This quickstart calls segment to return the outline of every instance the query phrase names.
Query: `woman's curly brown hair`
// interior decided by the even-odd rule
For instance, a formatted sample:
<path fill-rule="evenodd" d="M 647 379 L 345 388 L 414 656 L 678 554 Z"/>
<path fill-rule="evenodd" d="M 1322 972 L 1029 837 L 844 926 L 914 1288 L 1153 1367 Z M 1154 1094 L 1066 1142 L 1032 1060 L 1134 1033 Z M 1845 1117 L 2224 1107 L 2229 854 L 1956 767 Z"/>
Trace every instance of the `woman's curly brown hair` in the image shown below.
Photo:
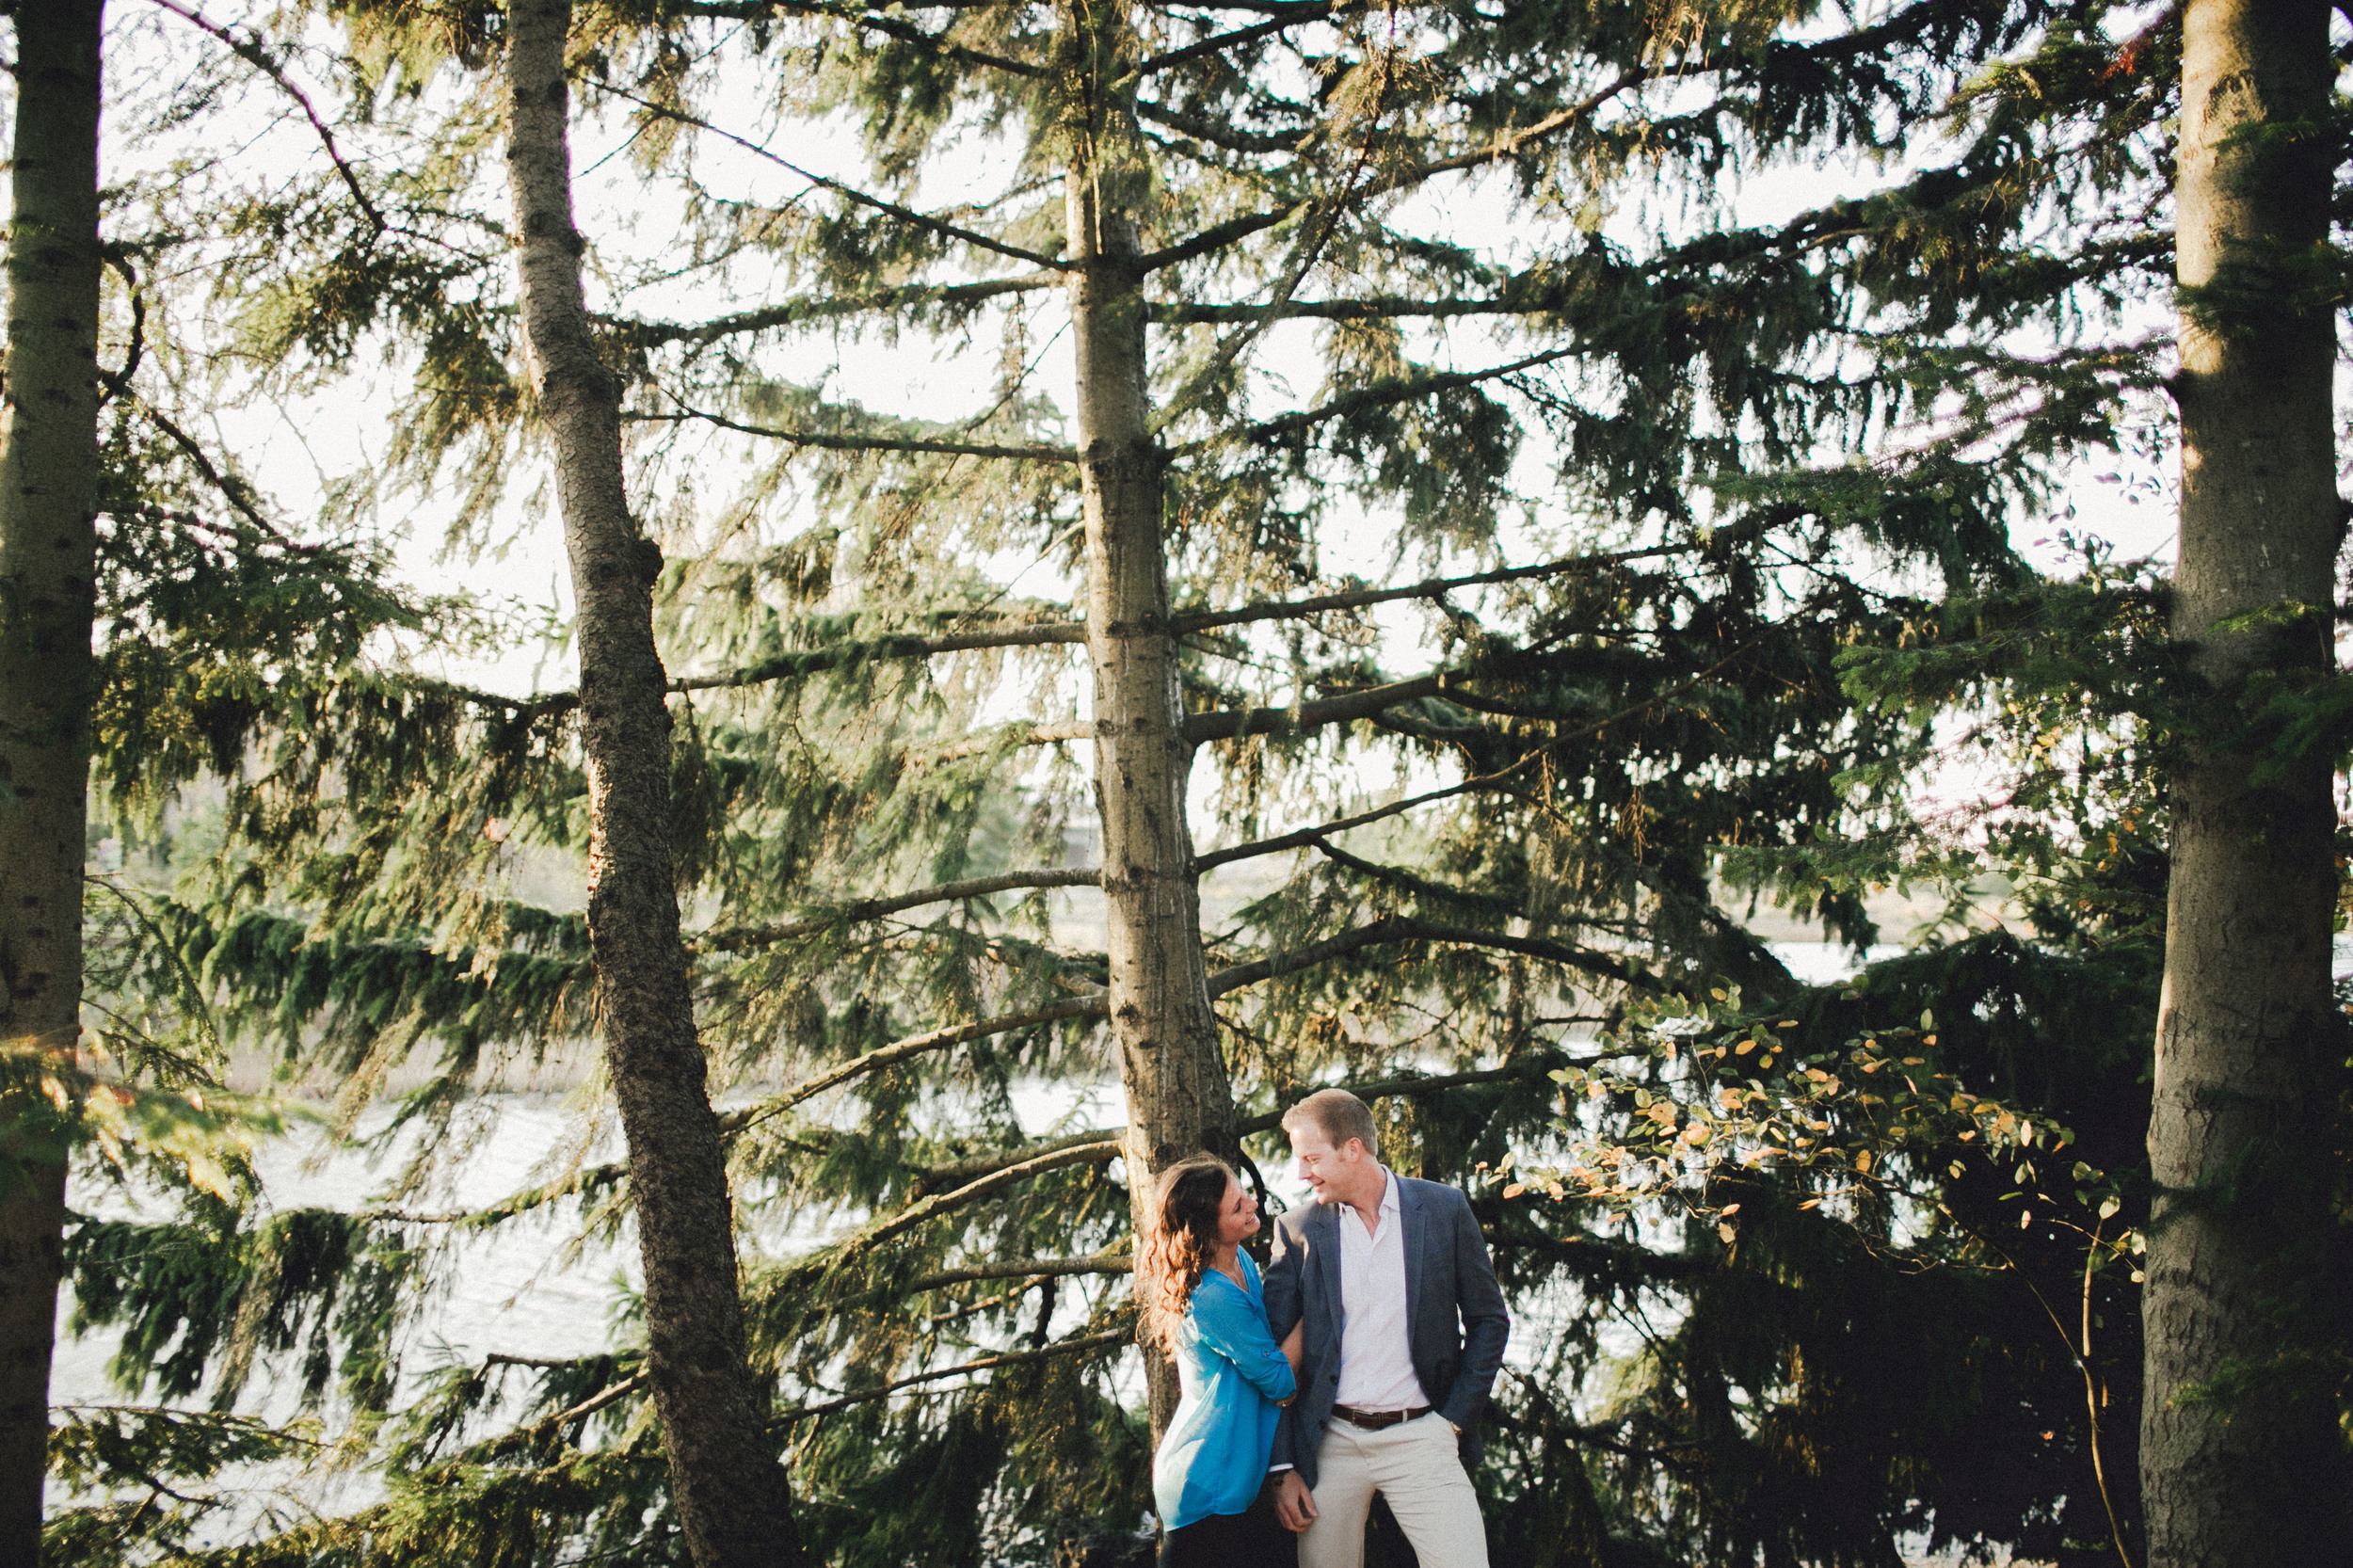
<path fill-rule="evenodd" d="M 1228 1187 L 1237 1179 L 1229 1166 L 1214 1157 L 1201 1154 L 1169 1166 L 1158 1177 L 1147 1213 L 1147 1230 L 1139 1252 L 1138 1290 L 1147 1336 L 1174 1356 L 1178 1328 L 1189 1311 L 1191 1297 L 1210 1267 L 1218 1246 L 1219 1219 Z"/>

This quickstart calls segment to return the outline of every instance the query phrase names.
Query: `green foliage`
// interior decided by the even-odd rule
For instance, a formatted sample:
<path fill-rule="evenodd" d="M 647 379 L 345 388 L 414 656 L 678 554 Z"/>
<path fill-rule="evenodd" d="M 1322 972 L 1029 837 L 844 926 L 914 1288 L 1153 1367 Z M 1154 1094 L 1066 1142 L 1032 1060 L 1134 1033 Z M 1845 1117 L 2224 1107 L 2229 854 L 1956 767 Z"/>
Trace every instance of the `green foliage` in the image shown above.
<path fill-rule="evenodd" d="M 113 1567 L 152 1560 L 157 1555 L 187 1553 L 199 1529 L 253 1509 L 254 1497 L 233 1483 L 241 1468 L 307 1457 L 316 1439 L 304 1429 L 276 1427 L 255 1417 L 172 1409 L 84 1405 L 58 1411 L 51 1428 L 49 1448 L 52 1480 L 71 1496 L 99 1496 L 107 1500 L 53 1508 L 43 1529 L 42 1551 L 46 1560 Z"/>
<path fill-rule="evenodd" d="M 2069 466 L 2130 446 L 2167 351 L 2140 324 L 2172 286 L 2168 200 L 2179 24 L 2104 4 L 1907 2 L 1865 20 L 1786 4 L 1439 4 L 1238 26 L 1163 6 L 1139 9 L 1102 162 L 1144 193 L 1153 363 L 1178 615 L 1190 713 L 1281 712 L 1200 748 L 1208 851 L 1308 830 L 1234 868 L 1208 949 L 1248 1158 L 1280 1159 L 1272 1115 L 1310 1084 L 1369 1085 L 1391 1163 L 1472 1192 L 1525 1330 L 1481 1483 L 1502 1563 L 1885 1560 L 1898 1533 L 2077 1563 L 2130 1544 L 2139 1348 L 2130 1277 L 2165 881 L 2162 764 L 2195 708 L 2163 648 L 2161 577 L 2089 551 L 2081 572 L 2046 580 L 2009 548 Z M 1029 1091 L 1106 1081 L 1090 998 L 1106 966 L 1072 896 L 1026 886 L 865 913 L 902 890 L 1061 866 L 1088 812 L 1082 760 L 1062 749 L 1084 672 L 1052 628 L 1084 566 L 1063 401 L 1036 379 L 1056 341 L 1066 152 L 1096 116 L 1064 12 L 1000 0 L 954 8 L 585 7 L 574 51 L 580 110 L 618 135 L 649 248 L 584 216 L 610 300 L 599 326 L 626 391 L 634 507 L 661 546 L 680 890 L 744 1236 L 748 1325 L 808 1539 L 839 1563 L 1032 1561 L 1132 1527 L 1147 1473 L 1121 1274 L 1131 1195 L 1091 1106 L 1050 1127 L 1016 1112 Z M 489 648 L 520 629 L 486 607 L 404 596 L 361 524 L 440 491 L 471 549 L 541 464 L 516 370 L 506 244 L 495 203 L 497 10 L 399 4 L 290 12 L 372 207 L 320 156 L 274 184 L 185 150 L 186 180 L 129 186 L 113 212 L 129 254 L 208 259 L 143 277 L 151 346 L 113 414 L 100 776 L 130 864 L 99 899 L 111 1050 L 155 1110 L 239 1046 L 337 1089 L 343 1127 L 424 1047 L 430 1073 L 392 1121 L 428 1133 L 391 1199 L 428 1184 L 456 1105 L 593 1025 L 584 921 L 533 872 L 578 873 L 584 795 L 569 694 L 483 694 L 411 674 L 412 651 Z M 218 1563 L 680 1561 L 632 1323 L 599 1355 L 547 1366 L 402 1359 L 441 1266 L 429 1238 L 538 1220 L 610 1236 L 629 1218 L 625 1172 L 585 1163 L 463 1216 L 248 1210 L 207 1197 L 175 1219 L 76 1225 L 80 1320 L 124 1331 L 123 1375 L 227 1401 L 280 1359 L 385 1492 L 349 1513 L 248 1520 Z M 374 355 L 408 388 L 384 453 L 290 543 L 225 458 L 198 459 L 153 412 L 333 389 Z M 312 1451 L 228 1423 L 152 1415 L 68 1479 L 113 1496 L 57 1526 L 92 1562 L 180 1551 L 202 1512 L 152 1485 Z M 1887 885 L 1942 889 L 1947 919 L 1849 986 L 1802 986 L 1752 928 L 1770 899 L 1858 946 L 1876 938 L 1865 896 Z M 873 341 L 978 358 L 971 408 L 878 410 L 808 367 Z M 2237 714 L 2287 750 L 2344 749 L 2344 692 L 2259 691 Z M 1850 187 L 1769 226 L 1731 211 L 1742 181 L 1811 165 Z M 1474 250 L 1418 200 L 1474 168 L 1516 248 Z M 200 72 L 148 134 L 196 148 L 246 87 Z M 830 119 L 867 168 L 775 184 L 796 130 Z M 1349 594 L 1547 559 L 1555 568 L 1425 592 L 1401 622 Z M 1334 538 L 1370 527 L 1391 550 L 1368 583 L 1335 568 Z M 1362 824 L 1385 778 L 1462 792 Z M 1320 725 L 1312 708 L 1411 680 L 1413 696 Z M 1002 155 L 928 208 L 957 144 Z M 1920 783 L 1990 780 L 1939 811 Z"/>

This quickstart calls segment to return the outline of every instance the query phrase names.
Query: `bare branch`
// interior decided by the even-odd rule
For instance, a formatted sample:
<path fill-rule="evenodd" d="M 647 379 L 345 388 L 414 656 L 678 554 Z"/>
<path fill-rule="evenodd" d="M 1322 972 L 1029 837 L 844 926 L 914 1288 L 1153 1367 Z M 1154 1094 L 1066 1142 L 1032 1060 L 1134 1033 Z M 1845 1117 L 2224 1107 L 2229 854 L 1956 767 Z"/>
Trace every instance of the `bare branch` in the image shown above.
<path fill-rule="evenodd" d="M 1013 890 L 1100 885 L 1100 872 L 1084 868 L 1045 868 L 971 879 L 846 904 L 828 914 L 769 926 L 733 928 L 706 934 L 689 944 L 690 951 L 700 952 L 729 952 L 774 945 L 841 924 L 867 921 L 925 904 L 961 901 Z"/>
<path fill-rule="evenodd" d="M 365 193 L 354 170 L 339 150 L 331 131 L 305 92 L 286 76 L 256 40 L 240 40 L 227 28 L 176 0 L 153 0 L 158 5 L 212 36 L 267 76 L 297 104 L 313 128 L 331 162 L 377 236 L 390 227 Z"/>
<path fill-rule="evenodd" d="M 1032 251 L 907 208 L 798 166 L 760 145 L 702 119 L 644 98 L 608 84 L 589 83 L 599 90 L 630 103 L 657 117 L 703 129 L 855 203 L 903 220 L 950 239 L 1057 272 L 1067 270 L 1066 264 L 1053 257 Z"/>
<path fill-rule="evenodd" d="M 731 431 L 782 440 L 793 445 L 851 452 L 897 452 L 1066 463 L 1077 463 L 1078 456 L 1074 449 L 1051 446 L 1009 446 L 909 438 L 871 437 L 790 429 L 753 424 L 682 405 L 679 413 L 628 412 L 622 416 L 629 423 L 704 423 Z"/>

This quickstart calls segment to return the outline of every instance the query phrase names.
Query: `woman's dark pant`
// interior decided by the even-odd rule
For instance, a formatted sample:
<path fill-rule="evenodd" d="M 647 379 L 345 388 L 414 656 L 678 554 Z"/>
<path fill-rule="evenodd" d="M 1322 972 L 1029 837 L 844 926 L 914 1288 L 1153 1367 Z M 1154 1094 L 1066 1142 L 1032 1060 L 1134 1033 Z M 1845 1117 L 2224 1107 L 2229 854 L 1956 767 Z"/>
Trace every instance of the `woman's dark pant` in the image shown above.
<path fill-rule="evenodd" d="M 1296 1538 L 1275 1519 L 1267 1492 L 1244 1513 L 1206 1516 L 1177 1529 L 1162 1532 L 1157 1568 L 1296 1568 Z"/>

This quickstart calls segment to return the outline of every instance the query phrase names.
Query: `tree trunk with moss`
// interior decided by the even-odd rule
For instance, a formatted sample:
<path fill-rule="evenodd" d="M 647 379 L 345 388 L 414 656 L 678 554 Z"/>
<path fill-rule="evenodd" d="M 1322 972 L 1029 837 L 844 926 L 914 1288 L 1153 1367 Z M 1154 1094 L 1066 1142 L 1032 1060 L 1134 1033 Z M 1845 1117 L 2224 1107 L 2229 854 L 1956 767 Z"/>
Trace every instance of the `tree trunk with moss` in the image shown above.
<path fill-rule="evenodd" d="M 619 443 L 619 379 L 600 360 L 584 302 L 571 202 L 565 59 L 570 0 L 519 0 L 509 10 L 509 174 L 519 250 L 524 339 L 537 410 L 551 436 L 577 614 L 582 725 L 591 818 L 589 926 L 609 1072 L 622 1120 L 644 1269 L 649 1375 L 683 1537 L 698 1568 L 748 1568 L 801 1561 L 785 1475 L 765 1429 L 766 1398 L 747 1366 L 724 1151 L 693 1011 L 674 878 L 665 674 L 653 638 L 651 593 L 661 553 L 639 531 L 627 504 Z"/>
<path fill-rule="evenodd" d="M 2321 678 L 2329 667 L 2333 568 L 2340 535 L 2332 435 L 2333 311 L 2308 269 L 2327 239 L 2331 184 L 2329 9 L 2323 0 L 2191 0 L 2184 14 L 2184 102 L 2177 185 L 2184 494 L 2172 626 L 2202 691 L 2196 736 L 2175 770 L 2167 958 L 2149 1145 L 2155 1192 L 2145 1279 L 2146 1384 L 2141 1458 L 2149 1568 L 2269 1568 L 2353 1560 L 2344 1454 L 2329 1381 L 2301 1353 L 2324 1326 L 2330 1224 L 2324 1131 L 2330 1053 L 2344 1053 L 2330 1001 L 2330 930 L 2336 886 L 2329 757 L 2262 755 L 2253 709 Z"/>

